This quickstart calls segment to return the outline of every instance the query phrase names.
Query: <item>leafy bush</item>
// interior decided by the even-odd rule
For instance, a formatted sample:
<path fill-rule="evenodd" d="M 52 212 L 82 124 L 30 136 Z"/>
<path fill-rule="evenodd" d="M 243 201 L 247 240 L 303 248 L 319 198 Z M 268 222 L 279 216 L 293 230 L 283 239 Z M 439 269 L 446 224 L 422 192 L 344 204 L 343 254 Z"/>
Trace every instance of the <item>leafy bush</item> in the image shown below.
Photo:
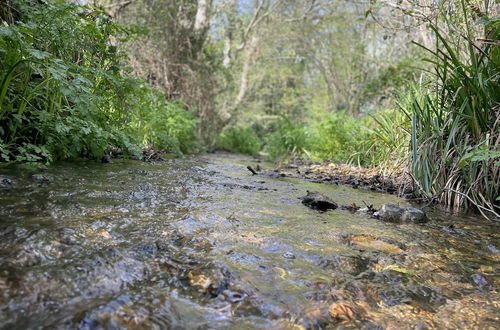
<path fill-rule="evenodd" d="M 177 155 L 194 151 L 199 147 L 197 142 L 196 129 L 198 121 L 192 111 L 188 111 L 179 103 L 175 103 L 167 101 L 162 92 L 153 89 L 142 83 L 137 85 L 134 95 L 134 101 L 137 106 L 136 111 L 132 112 L 130 120 L 129 129 L 133 136 L 139 137 L 142 146 L 159 150 L 173 153 Z"/>
<path fill-rule="evenodd" d="M 359 164 L 365 164 L 363 153 L 367 147 L 364 143 L 367 139 L 369 132 L 365 124 L 365 118 L 357 119 L 342 112 L 331 112 L 325 119 L 315 125 L 314 131 L 314 145 L 312 150 L 315 158 L 321 160 L 326 160 L 346 163 L 354 161 Z"/>
<path fill-rule="evenodd" d="M 305 156 L 309 158 L 310 154 L 308 150 L 311 142 L 309 134 L 305 125 L 303 125 L 293 122 L 289 117 L 281 116 L 279 120 L 275 124 L 275 126 L 270 134 L 266 136 L 266 143 L 265 150 L 269 155 L 271 159 L 275 159 L 282 160 L 286 157 L 295 158 Z"/>
<path fill-rule="evenodd" d="M 260 138 L 259 138 L 251 127 L 234 127 L 224 130 L 219 138 L 219 146 L 224 149 L 227 150 L 244 154 L 253 155 L 257 155 L 262 147 L 262 143 Z"/>
<path fill-rule="evenodd" d="M 62 1 L 50 1 L 44 4 L 33 0 L 19 0 L 14 3 L 18 14 L 14 23 L 0 25 L 0 123 L 0 148 L 2 161 L 46 161 L 82 157 L 100 158 L 112 147 L 118 147 L 126 154 L 140 157 L 141 142 L 178 153 L 189 150 L 194 139 L 193 132 L 196 124 L 191 115 L 178 106 L 167 103 L 162 94 L 144 86 L 141 81 L 125 74 L 124 57 L 117 47 L 117 42 L 127 40 L 133 36 L 132 31 L 112 22 L 109 16 L 101 10 L 90 6 L 80 6 Z M 137 120 L 144 122 L 143 130 L 135 130 Z"/>

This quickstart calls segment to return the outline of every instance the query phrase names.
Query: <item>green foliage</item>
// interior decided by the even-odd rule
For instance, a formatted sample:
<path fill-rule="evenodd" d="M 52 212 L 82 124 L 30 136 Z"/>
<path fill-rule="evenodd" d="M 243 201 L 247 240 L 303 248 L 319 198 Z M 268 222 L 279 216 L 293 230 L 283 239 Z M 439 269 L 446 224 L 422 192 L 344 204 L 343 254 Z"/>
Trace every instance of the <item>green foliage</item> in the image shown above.
<path fill-rule="evenodd" d="M 146 147 L 173 153 L 179 156 L 185 153 L 193 152 L 199 148 L 196 135 L 196 128 L 198 121 L 192 111 L 187 111 L 183 105 L 167 101 L 161 92 L 153 89 L 142 83 L 137 85 L 134 95 L 134 100 L 137 105 L 136 111 L 131 114 L 129 129 L 133 136 L 138 136 L 142 145 Z"/>
<path fill-rule="evenodd" d="M 359 164 L 367 165 L 363 155 L 367 148 L 364 142 L 369 140 L 370 131 L 366 126 L 367 118 L 357 119 L 343 112 L 330 112 L 325 119 L 317 123 L 314 131 L 315 141 L 313 152 L 316 159 L 323 160 L 327 160 L 346 163 L 353 161 Z"/>
<path fill-rule="evenodd" d="M 29 0 L 20 0 L 14 3 L 19 16 L 14 24 L 0 26 L 0 136 L 1 156 L 3 161 L 50 161 L 84 156 L 99 159 L 113 147 L 119 148 L 127 155 L 139 157 L 141 152 L 139 142 L 147 140 L 153 135 L 158 140 L 150 143 L 174 152 L 187 151 L 194 138 L 190 132 L 196 124 L 191 115 L 172 110 L 172 106 L 165 102 L 163 96 L 149 88 L 142 88 L 142 82 L 125 74 L 124 55 L 118 51 L 117 42 L 131 38 L 131 31 L 113 23 L 106 13 L 94 7 L 70 4 L 63 1 L 50 1 L 46 4 Z M 146 140 L 143 135 L 147 132 L 132 130 L 133 120 L 139 117 L 138 111 L 149 114 L 143 120 L 149 123 Z M 167 119 L 163 126 L 158 123 L 160 119 Z"/>
<path fill-rule="evenodd" d="M 408 168 L 405 165 L 408 161 L 410 133 L 410 121 L 408 117 L 404 112 L 396 110 L 390 111 L 382 111 L 372 115 L 374 122 L 372 142 L 370 144 L 370 148 L 366 154 L 373 155 L 370 164 L 393 170 L 395 172 L 399 172 Z"/>
<path fill-rule="evenodd" d="M 417 71 L 417 65 L 415 59 L 411 57 L 405 57 L 392 64 L 382 68 L 378 74 L 370 77 L 362 87 L 362 91 L 359 96 L 363 98 L 364 103 L 369 103 L 373 99 L 382 97 L 394 101 L 399 93 L 401 93 L 401 86 L 403 86 L 414 79 L 415 72 Z M 416 54 L 412 54 L 414 57 Z"/>
<path fill-rule="evenodd" d="M 305 126 L 291 120 L 289 117 L 281 116 L 279 120 L 275 124 L 275 126 L 272 131 L 266 138 L 266 144 L 265 151 L 269 154 L 270 158 L 282 160 L 286 157 L 295 158 L 305 156 L 309 157 L 310 155 L 308 149 L 311 143 L 310 136 Z"/>
<path fill-rule="evenodd" d="M 244 154 L 253 155 L 257 155 L 262 147 L 262 142 L 255 132 L 251 127 L 235 127 L 227 129 L 220 135 L 219 140 L 219 144 L 220 148 L 227 150 Z"/>
<path fill-rule="evenodd" d="M 463 3 L 463 18 L 466 27 L 460 44 L 455 45 L 435 27 L 431 25 L 443 50 L 436 51 L 427 49 L 430 57 L 426 60 L 433 64 L 438 86 L 423 86 L 419 94 L 415 94 L 411 106 L 407 107 L 407 111 L 412 114 L 412 134 L 411 138 L 412 160 L 412 172 L 418 183 L 420 196 L 427 197 L 438 196 L 441 201 L 450 206 L 456 208 L 473 205 L 494 212 L 500 208 L 495 202 L 500 190 L 500 173 L 498 165 L 498 141 L 500 141 L 500 108 L 500 91 L 498 83 L 500 72 L 498 47 L 489 45 L 479 48 L 474 44 L 470 19 Z M 493 39 L 500 39 L 500 26 L 494 21 L 487 26 Z"/>

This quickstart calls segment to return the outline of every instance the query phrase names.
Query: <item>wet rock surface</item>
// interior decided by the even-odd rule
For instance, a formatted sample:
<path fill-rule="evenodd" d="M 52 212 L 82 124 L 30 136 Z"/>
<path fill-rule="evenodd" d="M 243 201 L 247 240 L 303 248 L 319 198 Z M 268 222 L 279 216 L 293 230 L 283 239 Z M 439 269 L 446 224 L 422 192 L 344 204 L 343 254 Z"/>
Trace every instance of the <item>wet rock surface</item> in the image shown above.
<path fill-rule="evenodd" d="M 378 217 L 383 220 L 388 222 L 399 223 L 424 223 L 428 221 L 428 219 L 424 211 L 420 209 L 412 207 L 401 207 L 397 205 L 391 204 L 383 204 L 379 211 L 374 213 L 374 216 Z"/>
<path fill-rule="evenodd" d="M 410 206 L 395 197 L 352 188 L 320 185 L 278 175 L 253 175 L 245 168 L 254 160 L 225 154 L 179 160 L 136 162 L 117 159 L 108 164 L 86 162 L 58 164 L 41 171 L 11 168 L 0 169 L 0 177 L 16 182 L 0 190 L 0 329 L 7 329 L 152 329 L 243 328 L 247 329 L 336 328 L 496 328 L 498 324 L 499 279 L 498 256 L 500 238 L 497 224 L 468 216 L 430 210 L 432 221 L 418 226 L 395 226 L 368 216 L 383 204 Z M 300 199 L 306 190 L 334 199 L 341 206 L 333 212 L 316 212 L 304 207 Z M 362 213 L 358 205 L 373 206 Z M 33 175 L 40 175 L 49 180 L 36 180 Z"/>
<path fill-rule="evenodd" d="M 0 189 L 3 188 L 7 188 L 12 185 L 12 180 L 6 177 L 0 176 Z"/>
<path fill-rule="evenodd" d="M 301 198 L 303 204 L 308 207 L 315 210 L 323 211 L 333 210 L 339 207 L 338 206 L 334 201 L 333 201 L 329 198 L 316 192 L 308 191 L 307 190 L 307 195 Z"/>

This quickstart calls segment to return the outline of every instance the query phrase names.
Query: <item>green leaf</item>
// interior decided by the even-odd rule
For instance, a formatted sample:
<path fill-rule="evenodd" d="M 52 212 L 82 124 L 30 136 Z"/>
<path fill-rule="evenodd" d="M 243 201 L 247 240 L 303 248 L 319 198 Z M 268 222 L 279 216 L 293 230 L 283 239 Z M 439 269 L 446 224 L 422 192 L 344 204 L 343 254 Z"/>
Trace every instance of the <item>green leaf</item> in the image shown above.
<path fill-rule="evenodd" d="M 0 26 L 0 37 L 3 38 L 7 37 L 11 37 L 13 34 L 12 28 L 3 26 Z"/>
<path fill-rule="evenodd" d="M 33 48 L 29 49 L 28 50 L 29 54 L 35 58 L 41 60 L 45 59 L 51 56 L 52 55 L 48 52 L 35 49 L 31 49 Z"/>

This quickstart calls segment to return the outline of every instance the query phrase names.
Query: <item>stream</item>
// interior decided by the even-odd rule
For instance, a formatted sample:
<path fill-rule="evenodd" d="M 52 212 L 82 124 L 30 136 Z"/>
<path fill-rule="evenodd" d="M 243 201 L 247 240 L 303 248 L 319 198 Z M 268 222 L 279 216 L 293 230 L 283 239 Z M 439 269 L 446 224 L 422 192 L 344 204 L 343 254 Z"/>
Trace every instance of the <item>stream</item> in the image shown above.
<path fill-rule="evenodd" d="M 338 209 L 322 213 L 305 207 L 299 199 L 308 190 L 318 191 L 342 205 L 373 205 L 378 208 L 384 203 L 410 205 L 395 196 L 347 187 L 318 184 L 296 179 L 261 174 L 252 176 L 245 166 L 257 164 L 253 158 L 228 154 L 211 154 L 149 163 L 129 160 L 115 160 L 111 165 L 83 161 L 53 164 L 45 169 L 14 167 L 0 168 L 0 177 L 4 178 L 0 191 L 0 329 L 352 329 L 430 329 L 434 328 L 493 329 L 500 327 L 500 225 L 475 215 L 458 215 L 439 210 L 426 209 L 430 221 L 425 224 L 391 224 L 346 210 Z"/>

